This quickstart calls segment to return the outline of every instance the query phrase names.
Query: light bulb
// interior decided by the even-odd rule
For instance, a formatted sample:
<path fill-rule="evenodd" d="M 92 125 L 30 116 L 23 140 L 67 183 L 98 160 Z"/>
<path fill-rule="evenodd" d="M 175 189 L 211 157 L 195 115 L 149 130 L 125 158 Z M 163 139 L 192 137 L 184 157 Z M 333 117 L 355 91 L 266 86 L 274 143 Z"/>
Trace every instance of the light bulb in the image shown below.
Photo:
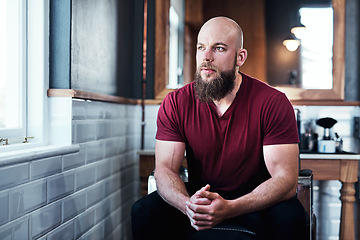
<path fill-rule="evenodd" d="M 290 32 L 294 34 L 296 38 L 301 39 L 303 38 L 306 33 L 306 27 L 300 26 L 296 27 L 294 27 L 290 30 L 292 31 Z"/>
<path fill-rule="evenodd" d="M 299 48 L 300 42 L 301 41 L 294 39 L 287 39 L 283 41 L 283 45 L 290 51 L 292 52 L 296 50 L 297 50 L 298 46 Z"/>

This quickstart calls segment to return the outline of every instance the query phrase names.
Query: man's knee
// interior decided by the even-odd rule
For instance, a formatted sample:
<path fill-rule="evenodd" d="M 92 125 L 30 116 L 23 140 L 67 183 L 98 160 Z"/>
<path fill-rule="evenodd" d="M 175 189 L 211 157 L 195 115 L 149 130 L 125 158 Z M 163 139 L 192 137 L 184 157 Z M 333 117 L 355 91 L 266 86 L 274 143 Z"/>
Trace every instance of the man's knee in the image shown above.
<path fill-rule="evenodd" d="M 293 198 L 289 200 L 276 204 L 272 210 L 271 211 L 278 213 L 278 219 L 286 224 L 289 221 L 299 224 L 306 224 L 306 211 L 296 197 Z"/>
<path fill-rule="evenodd" d="M 276 236 L 292 236 L 291 240 L 292 239 L 305 239 L 308 235 L 307 215 L 302 205 L 295 197 L 289 200 L 279 203 L 270 208 L 268 212 L 267 218 L 267 222 L 269 222 L 271 226 L 270 229 Z"/>
<path fill-rule="evenodd" d="M 132 227 L 134 230 L 137 229 L 141 229 L 142 227 L 142 225 L 146 225 L 146 222 L 143 220 L 147 220 L 145 218 L 141 218 L 142 213 L 144 213 L 144 209 L 142 203 L 141 205 L 141 201 L 144 199 L 141 199 L 137 201 L 132 205 L 131 214 Z"/>
<path fill-rule="evenodd" d="M 161 210 L 161 197 L 155 192 L 151 194 L 146 196 L 145 197 L 138 200 L 132 205 L 131 214 L 132 219 L 133 223 L 135 222 L 138 224 L 140 222 L 152 221 L 154 216 L 156 216 L 156 212 Z"/>
<path fill-rule="evenodd" d="M 156 239 L 157 235 L 155 222 L 157 220 L 153 218 L 157 217 L 152 212 L 156 204 L 153 204 L 152 198 L 147 197 L 142 198 L 135 202 L 132 206 L 131 213 L 132 231 L 134 240 L 151 239 Z M 151 206 L 154 205 L 154 207 Z M 146 237 L 149 236 L 149 238 Z"/>
<path fill-rule="evenodd" d="M 133 240 L 152 239 L 175 239 L 174 233 L 178 235 L 187 228 L 189 224 L 186 216 L 176 209 L 171 206 L 162 199 L 156 191 L 137 201 L 133 204 L 131 212 L 132 224 Z"/>
<path fill-rule="evenodd" d="M 137 201 L 132 205 L 131 214 L 132 219 L 137 218 L 141 213 L 142 211 L 143 213 L 143 208 L 141 203 L 142 199 L 141 199 Z"/>

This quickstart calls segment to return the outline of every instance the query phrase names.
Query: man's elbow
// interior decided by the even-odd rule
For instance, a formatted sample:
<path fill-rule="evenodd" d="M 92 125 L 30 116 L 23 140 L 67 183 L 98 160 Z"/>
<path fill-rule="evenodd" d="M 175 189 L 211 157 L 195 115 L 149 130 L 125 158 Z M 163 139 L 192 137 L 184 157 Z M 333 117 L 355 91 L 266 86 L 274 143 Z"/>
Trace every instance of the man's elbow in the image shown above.
<path fill-rule="evenodd" d="M 289 190 L 285 191 L 284 198 L 282 199 L 287 200 L 288 200 L 292 198 L 296 195 L 297 189 L 297 179 L 296 177 L 296 181 L 292 181 L 292 182 L 293 183 L 289 184 L 288 189 Z"/>
<path fill-rule="evenodd" d="M 156 181 L 160 181 L 165 178 L 169 178 L 173 175 L 176 175 L 171 169 L 163 167 L 156 167 L 154 171 L 154 176 Z"/>
<path fill-rule="evenodd" d="M 160 178 L 164 175 L 164 171 L 163 170 L 159 168 L 155 168 L 154 172 L 154 176 L 155 180 L 162 179 Z"/>

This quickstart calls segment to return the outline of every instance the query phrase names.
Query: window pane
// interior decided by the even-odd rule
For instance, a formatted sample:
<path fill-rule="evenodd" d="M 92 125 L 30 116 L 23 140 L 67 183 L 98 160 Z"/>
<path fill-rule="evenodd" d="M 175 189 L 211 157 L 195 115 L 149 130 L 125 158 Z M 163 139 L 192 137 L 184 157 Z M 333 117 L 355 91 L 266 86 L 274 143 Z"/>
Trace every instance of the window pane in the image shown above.
<path fill-rule="evenodd" d="M 168 88 L 177 88 L 178 84 L 178 76 L 177 72 L 178 66 L 178 61 L 179 39 L 179 33 L 178 29 L 179 23 L 179 16 L 174 8 L 171 5 L 170 10 L 169 16 L 170 26 L 170 30 L 169 51 L 169 81 Z"/>
<path fill-rule="evenodd" d="M 19 0 L 0 0 L 0 32 L 3 37 L 0 38 L 0 94 L 1 98 L 0 103 L 0 137 L 11 137 L 23 135 L 25 124 L 25 116 L 24 112 L 25 106 L 24 102 L 26 91 L 24 91 L 25 83 L 25 64 L 26 56 L 25 52 L 26 28 L 24 22 L 26 18 L 26 14 L 23 1 Z"/>

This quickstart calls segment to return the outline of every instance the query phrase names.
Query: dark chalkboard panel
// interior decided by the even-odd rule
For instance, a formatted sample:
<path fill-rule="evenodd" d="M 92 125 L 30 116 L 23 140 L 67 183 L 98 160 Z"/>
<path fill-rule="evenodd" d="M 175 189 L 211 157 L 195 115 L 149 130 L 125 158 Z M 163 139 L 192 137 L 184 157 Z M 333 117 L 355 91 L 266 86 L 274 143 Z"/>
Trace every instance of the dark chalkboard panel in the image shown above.
<path fill-rule="evenodd" d="M 71 88 L 87 91 L 114 95 L 116 92 L 117 36 L 117 11 L 116 0 L 78 0 L 72 1 L 71 48 Z"/>
<path fill-rule="evenodd" d="M 134 98 L 141 98 L 142 67 L 142 49 L 143 27 L 143 1 L 113 0 L 78 0 L 72 2 L 71 41 L 71 88 L 91 92 Z M 149 1 L 150 9 L 153 1 Z M 147 91 L 151 95 L 150 87 Z M 151 58 L 151 46 L 149 46 L 150 52 Z M 150 36 L 149 41 L 153 40 Z M 149 65 L 151 67 L 151 60 Z"/>

